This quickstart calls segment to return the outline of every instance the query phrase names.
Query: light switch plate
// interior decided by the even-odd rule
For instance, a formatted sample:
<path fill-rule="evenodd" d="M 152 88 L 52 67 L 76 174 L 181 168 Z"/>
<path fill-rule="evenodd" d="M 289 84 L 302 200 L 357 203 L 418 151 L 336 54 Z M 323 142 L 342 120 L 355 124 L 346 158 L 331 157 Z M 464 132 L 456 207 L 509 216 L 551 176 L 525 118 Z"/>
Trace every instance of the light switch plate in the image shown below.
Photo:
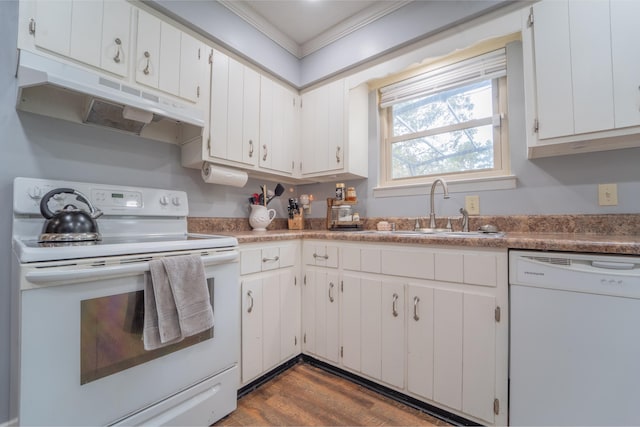
<path fill-rule="evenodd" d="M 617 184 L 598 184 L 598 198 L 600 206 L 613 206 L 618 205 Z"/>
<path fill-rule="evenodd" d="M 479 203 L 479 196 L 475 195 L 473 196 L 465 196 L 465 208 L 467 211 L 469 215 L 478 215 L 480 214 Z"/>

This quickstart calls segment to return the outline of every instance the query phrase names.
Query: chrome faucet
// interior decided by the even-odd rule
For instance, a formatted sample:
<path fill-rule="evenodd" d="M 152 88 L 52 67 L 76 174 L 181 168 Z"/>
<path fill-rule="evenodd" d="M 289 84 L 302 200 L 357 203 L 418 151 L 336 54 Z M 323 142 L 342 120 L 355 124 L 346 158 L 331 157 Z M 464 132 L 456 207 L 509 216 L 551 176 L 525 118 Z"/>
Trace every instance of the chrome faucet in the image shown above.
<path fill-rule="evenodd" d="M 434 197 L 435 189 L 438 183 L 440 183 L 442 187 L 444 192 L 443 196 L 444 200 L 449 198 L 447 182 L 441 178 L 436 178 L 433 182 L 431 187 L 430 198 L 430 223 L 429 228 L 436 228 L 436 223 L 435 206 Z"/>

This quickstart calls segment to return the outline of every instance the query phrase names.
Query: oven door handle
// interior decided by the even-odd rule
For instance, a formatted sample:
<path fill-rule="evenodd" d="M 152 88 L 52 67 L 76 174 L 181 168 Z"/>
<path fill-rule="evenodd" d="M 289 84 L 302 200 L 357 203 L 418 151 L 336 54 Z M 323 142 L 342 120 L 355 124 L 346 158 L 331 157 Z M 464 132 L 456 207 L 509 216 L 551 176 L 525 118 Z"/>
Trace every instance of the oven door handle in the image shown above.
<path fill-rule="evenodd" d="M 26 280 L 34 284 L 45 284 L 53 282 L 68 282 L 86 279 L 93 280 L 122 276 L 140 274 L 149 271 L 149 262 L 139 262 L 135 263 L 84 269 L 75 269 L 52 271 L 49 269 L 30 271 L 25 274 Z M 236 261 L 239 256 L 238 251 L 233 250 L 219 254 L 203 256 L 201 258 L 205 267 L 213 265 L 226 263 Z"/>

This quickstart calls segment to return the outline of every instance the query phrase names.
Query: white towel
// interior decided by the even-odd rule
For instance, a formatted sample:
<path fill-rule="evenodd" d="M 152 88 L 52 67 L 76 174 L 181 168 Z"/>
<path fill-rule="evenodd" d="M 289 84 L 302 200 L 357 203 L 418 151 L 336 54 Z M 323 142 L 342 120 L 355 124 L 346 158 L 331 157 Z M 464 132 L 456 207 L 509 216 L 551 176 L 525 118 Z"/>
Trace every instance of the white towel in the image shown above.
<path fill-rule="evenodd" d="M 150 271 L 145 277 L 145 310 L 143 336 L 144 348 L 150 350 L 177 342 L 184 338 L 199 333 L 214 326 L 213 311 L 210 301 L 210 296 L 204 271 L 204 266 L 200 257 L 196 255 L 192 256 L 167 257 L 149 263 Z"/>

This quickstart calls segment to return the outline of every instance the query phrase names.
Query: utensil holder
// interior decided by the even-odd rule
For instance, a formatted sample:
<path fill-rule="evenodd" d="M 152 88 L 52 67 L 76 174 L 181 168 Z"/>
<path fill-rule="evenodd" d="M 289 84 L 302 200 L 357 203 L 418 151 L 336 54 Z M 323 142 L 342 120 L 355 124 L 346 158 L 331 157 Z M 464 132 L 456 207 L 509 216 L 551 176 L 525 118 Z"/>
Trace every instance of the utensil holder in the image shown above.
<path fill-rule="evenodd" d="M 303 214 L 301 213 L 299 214 L 294 214 L 294 215 L 293 219 L 289 218 L 288 221 L 288 229 L 295 230 L 300 230 L 304 229 L 304 227 Z"/>

